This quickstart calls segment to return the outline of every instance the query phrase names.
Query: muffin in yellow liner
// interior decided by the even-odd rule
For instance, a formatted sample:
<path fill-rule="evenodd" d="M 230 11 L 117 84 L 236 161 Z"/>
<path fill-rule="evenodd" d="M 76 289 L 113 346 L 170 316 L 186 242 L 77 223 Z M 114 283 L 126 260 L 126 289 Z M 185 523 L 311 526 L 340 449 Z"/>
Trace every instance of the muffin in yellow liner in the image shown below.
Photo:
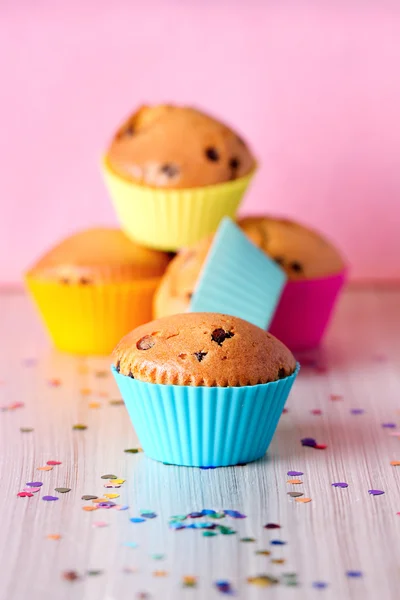
<path fill-rule="evenodd" d="M 80 354 L 109 354 L 122 335 L 151 319 L 153 294 L 169 261 L 168 254 L 144 248 L 134 243 L 119 229 L 97 228 L 80 232 L 67 238 L 44 255 L 25 275 L 25 281 L 56 347 L 63 351 Z"/>
<path fill-rule="evenodd" d="M 102 162 L 103 174 L 122 228 L 134 240 L 151 247 L 166 250 L 174 250 L 194 243 L 206 235 L 215 231 L 224 216 L 234 217 L 241 200 L 255 172 L 256 162 L 244 141 L 226 125 L 193 108 L 163 105 L 151 107 L 142 107 L 127 120 L 116 133 Z"/>

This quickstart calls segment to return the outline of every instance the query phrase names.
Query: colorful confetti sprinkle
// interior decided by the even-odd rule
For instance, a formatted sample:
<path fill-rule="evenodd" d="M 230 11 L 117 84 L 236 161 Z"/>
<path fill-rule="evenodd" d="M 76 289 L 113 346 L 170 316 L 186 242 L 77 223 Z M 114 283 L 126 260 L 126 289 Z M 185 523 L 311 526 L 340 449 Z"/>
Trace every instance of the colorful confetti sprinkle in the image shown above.
<path fill-rule="evenodd" d="M 195 588 L 197 585 L 197 577 L 189 575 L 185 575 L 182 579 L 182 583 L 183 587 L 188 588 Z"/>
<path fill-rule="evenodd" d="M 289 492 L 286 494 L 293 498 L 297 498 L 302 496 L 305 494 L 302 492 Z"/>
<path fill-rule="evenodd" d="M 48 495 L 44 496 L 42 498 L 43 501 L 48 501 L 46 502 L 52 501 L 56 501 L 60 498 L 54 496 Z"/>
<path fill-rule="evenodd" d="M 274 523 L 266 523 L 268 524 L 264 525 L 264 528 L 269 529 L 279 529 L 282 527 L 278 524 Z"/>
<path fill-rule="evenodd" d="M 93 495 L 84 495 L 80 498 L 83 500 L 94 500 L 98 498 L 97 496 Z"/>
<path fill-rule="evenodd" d="M 125 449 L 124 452 L 127 453 L 137 454 L 138 453 L 142 452 L 144 451 L 140 448 L 131 448 L 129 449 Z"/>
<path fill-rule="evenodd" d="M 64 579 L 68 581 L 74 581 L 78 580 L 80 576 L 79 575 L 76 571 L 66 571 L 62 573 L 63 580 Z"/>
<path fill-rule="evenodd" d="M 385 428 L 396 428 L 396 424 L 392 422 L 388 422 L 386 423 L 382 423 L 382 427 Z"/>
<path fill-rule="evenodd" d="M 271 551 L 267 550 L 259 550 L 255 551 L 255 553 L 256 555 L 267 556 L 271 555 Z"/>
<path fill-rule="evenodd" d="M 61 380 L 57 378 L 53 378 L 53 379 L 48 380 L 48 385 L 51 387 L 59 387 L 61 384 Z"/>
<path fill-rule="evenodd" d="M 400 461 L 394 460 L 395 461 L 391 461 L 390 464 L 392 466 L 398 466 L 400 465 Z"/>
<path fill-rule="evenodd" d="M 141 517 L 145 518 L 146 519 L 152 519 L 157 517 L 157 515 L 155 512 L 149 511 L 145 511 L 141 510 L 140 513 Z"/>
<path fill-rule="evenodd" d="M 97 506 L 87 505 L 86 505 L 82 507 L 83 510 L 87 512 L 91 512 L 97 510 Z"/>
<path fill-rule="evenodd" d="M 83 396 L 86 396 L 91 395 L 92 392 L 91 389 L 87 388 L 83 388 L 80 390 L 80 394 Z"/>
<path fill-rule="evenodd" d="M 338 394 L 330 394 L 330 400 L 333 401 L 338 401 L 343 400 L 343 396 Z"/>
<path fill-rule="evenodd" d="M 50 460 L 45 463 L 48 465 L 53 466 L 57 466 L 63 464 L 59 461 Z"/>
<path fill-rule="evenodd" d="M 203 530 L 202 535 L 205 537 L 213 537 L 217 535 L 218 534 L 214 531 L 208 530 L 204 531 Z"/>
<path fill-rule="evenodd" d="M 369 494 L 374 496 L 379 495 L 381 495 L 385 493 L 383 490 L 371 489 L 372 490 L 368 490 L 368 492 Z"/>
<path fill-rule="evenodd" d="M 118 479 L 116 475 L 112 474 L 104 474 L 106 475 L 102 475 L 101 478 L 102 479 L 114 480 Z"/>
<path fill-rule="evenodd" d="M 336 482 L 331 484 L 333 487 L 346 488 L 348 487 L 348 484 L 345 482 Z"/>
<path fill-rule="evenodd" d="M 72 428 L 73 430 L 82 431 L 86 430 L 88 428 L 87 425 L 81 424 L 74 424 Z"/>
<path fill-rule="evenodd" d="M 139 545 L 135 542 L 125 542 L 124 546 L 131 548 L 137 548 L 138 546 Z"/>
<path fill-rule="evenodd" d="M 20 497 L 33 497 L 34 494 L 30 492 L 26 491 L 24 491 L 17 493 L 17 496 Z"/>
<path fill-rule="evenodd" d="M 135 523 L 135 524 L 138 523 L 142 523 L 146 521 L 146 519 L 137 517 L 132 517 L 134 518 L 130 518 L 130 522 Z"/>
<path fill-rule="evenodd" d="M 238 511 L 234 510 L 224 510 L 225 515 L 229 516 L 236 519 L 242 519 L 246 518 L 246 515 L 243 514 Z"/>
<path fill-rule="evenodd" d="M 61 539 L 61 534 L 48 534 L 46 537 L 46 539 L 54 541 L 57 541 Z"/>
<path fill-rule="evenodd" d="M 89 409 L 97 409 L 101 407 L 101 403 L 94 401 L 93 401 L 88 404 Z"/>
<path fill-rule="evenodd" d="M 309 412 L 312 412 L 310 413 L 316 416 L 319 416 L 323 414 L 321 409 L 313 409 Z"/>
<path fill-rule="evenodd" d="M 299 479 L 290 479 L 292 480 L 287 480 L 287 484 L 291 484 L 296 485 L 303 484 L 303 481 Z"/>
<path fill-rule="evenodd" d="M 219 580 L 215 582 L 215 585 L 218 590 L 219 591 L 224 594 L 228 594 L 232 595 L 234 593 L 231 585 L 229 581 L 223 580 Z"/>
<path fill-rule="evenodd" d="M 271 586 L 279 583 L 279 580 L 277 578 L 267 575 L 262 574 L 254 577 L 249 577 L 247 580 L 248 583 L 261 587 L 269 587 Z"/>
<path fill-rule="evenodd" d="M 108 499 L 115 499 L 120 497 L 120 495 L 116 493 L 106 493 L 108 494 L 104 494 L 104 497 Z"/>
<path fill-rule="evenodd" d="M 296 502 L 301 503 L 308 503 L 312 501 L 312 499 L 307 497 L 301 498 L 303 497 L 299 497 L 295 499 Z"/>
<path fill-rule="evenodd" d="M 286 545 L 287 542 L 280 540 L 271 540 L 270 543 L 272 545 L 277 545 L 281 546 L 282 545 Z"/>
<path fill-rule="evenodd" d="M 88 576 L 95 576 L 102 575 L 103 573 L 103 571 L 101 570 L 87 570 L 87 572 L 86 572 Z"/>
<path fill-rule="evenodd" d="M 318 589 L 324 589 L 329 585 L 325 582 L 321 581 L 316 581 L 312 583 L 312 587 Z"/>
<path fill-rule="evenodd" d="M 33 428 L 27 427 L 20 427 L 20 432 L 22 433 L 26 433 L 33 432 L 34 430 Z"/>
<path fill-rule="evenodd" d="M 354 570 L 350 570 L 346 572 L 347 577 L 356 578 L 362 577 L 362 572 L 360 571 Z"/>
<path fill-rule="evenodd" d="M 40 487 L 44 484 L 41 482 L 35 481 L 33 482 L 27 482 L 26 485 L 30 487 Z"/>
<path fill-rule="evenodd" d="M 153 576 L 156 577 L 164 577 L 168 576 L 168 572 L 167 571 L 157 570 L 153 572 Z"/>
<path fill-rule="evenodd" d="M 287 586 L 291 586 L 293 587 L 298 585 L 297 578 L 297 574 L 295 573 L 284 573 L 286 574 L 282 574 L 282 583 Z"/>
<path fill-rule="evenodd" d="M 35 493 L 39 492 L 42 489 L 39 487 L 36 488 L 32 487 L 26 487 L 22 490 L 25 492 L 29 492 L 34 494 Z"/>
<path fill-rule="evenodd" d="M 54 489 L 56 490 L 54 491 L 61 493 L 66 493 L 72 490 L 70 489 L 72 488 L 63 487 L 59 487 Z"/>
<path fill-rule="evenodd" d="M 164 554 L 153 554 L 152 557 L 155 560 L 164 560 L 165 556 Z"/>
<path fill-rule="evenodd" d="M 249 543 L 255 542 L 256 540 L 255 538 L 247 537 L 243 537 L 245 538 L 240 538 L 241 543 L 242 542 Z"/>
<path fill-rule="evenodd" d="M 52 466 L 48 465 L 40 467 L 38 467 L 37 470 L 42 471 L 50 471 L 54 468 Z"/>
<path fill-rule="evenodd" d="M 274 558 L 273 560 L 272 558 L 270 562 L 273 564 L 277 564 L 280 565 L 285 563 L 286 561 L 286 560 L 281 558 L 281 559 Z"/>
<path fill-rule="evenodd" d="M 125 481 L 125 479 L 118 479 L 114 477 L 110 478 L 108 478 L 112 480 L 113 481 L 109 482 L 116 486 L 118 485 L 118 486 L 122 485 Z"/>
<path fill-rule="evenodd" d="M 292 476 L 295 477 L 304 475 L 304 473 L 299 471 L 288 471 L 287 474 L 288 476 Z"/>
<path fill-rule="evenodd" d="M 354 415 L 359 415 L 364 414 L 365 410 L 360 408 L 350 409 L 350 413 Z"/>
<path fill-rule="evenodd" d="M 109 526 L 109 524 L 107 522 L 103 521 L 96 521 L 92 523 L 92 527 L 97 528 L 104 528 Z"/>

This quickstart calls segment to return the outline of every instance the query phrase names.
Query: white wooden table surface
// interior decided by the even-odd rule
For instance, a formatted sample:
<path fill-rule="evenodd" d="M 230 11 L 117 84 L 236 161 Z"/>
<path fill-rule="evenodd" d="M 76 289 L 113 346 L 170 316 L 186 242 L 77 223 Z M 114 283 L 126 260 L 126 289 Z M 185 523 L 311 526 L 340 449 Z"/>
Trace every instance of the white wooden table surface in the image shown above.
<path fill-rule="evenodd" d="M 400 598 L 400 514 L 400 468 L 389 463 L 400 458 L 400 438 L 390 434 L 400 430 L 400 290 L 370 290 L 350 290 L 343 296 L 323 350 L 316 358 L 327 370 L 303 366 L 266 459 L 243 467 L 203 470 L 165 466 L 149 460 L 142 454 L 127 454 L 123 450 L 139 446 L 123 405 L 109 404 L 120 396 L 112 379 L 95 377 L 96 370 L 108 369 L 108 360 L 68 357 L 52 350 L 28 299 L 21 293 L 3 293 L 0 297 L 0 487 L 0 545 L 1 599 L 59 600 L 192 599 L 213 599 L 225 595 L 214 586 L 217 580 L 228 580 L 236 597 L 250 599 L 340 599 L 387 600 Z M 233 527 L 238 533 L 204 538 L 200 529 L 170 530 L 168 517 L 204 509 L 238 509 L 248 517 L 242 520 L 229 518 L 217 522 Z M 82 511 L 84 493 L 100 496 L 108 492 L 121 493 L 117 501 L 130 506 L 128 510 L 103 509 L 92 512 Z M 127 480 L 119 489 L 105 489 L 102 475 L 110 473 Z M 264 573 L 280 581 L 265 589 L 246 580 Z M 30 481 L 43 481 L 43 487 L 32 497 L 16 497 Z M 301 446 L 300 439 L 311 436 L 328 445 L 324 451 Z M 158 517 L 136 525 L 129 521 L 144 509 L 155 511 Z M 288 485 L 288 470 L 301 470 L 303 485 Z M 290 491 L 302 491 L 312 502 L 301 504 L 286 494 Z M 182 577 L 191 575 L 197 578 L 196 588 L 183 588 Z M 48 471 L 36 470 L 50 459 L 63 463 Z M 298 586 L 288 586 L 286 573 L 296 573 Z M 65 571 L 75 571 L 80 578 L 71 582 L 62 576 Z M 281 525 L 281 529 L 267 530 L 263 526 L 270 521 Z M 332 482 L 348 482 L 348 489 L 333 488 Z M 72 488 L 69 493 L 55 493 L 56 486 Z M 59 496 L 57 502 L 42 501 L 44 495 Z M 327 583 L 325 590 L 312 587 L 317 580 Z M 369 489 L 384 490 L 384 495 L 370 496 Z M 346 571 L 362 571 L 361 577 L 348 577 Z M 285 546 L 270 545 L 273 539 L 285 540 Z M 272 551 L 271 557 L 255 554 L 262 549 Z M 87 425 L 86 431 L 72 430 L 78 423 Z M 396 423 L 396 430 L 381 426 L 385 423 Z M 48 383 L 53 379 L 61 380 L 57 388 Z M 284 564 L 274 564 L 270 559 L 284 559 Z M 351 409 L 363 409 L 365 413 L 353 414 Z M 255 538 L 254 542 L 239 541 L 244 537 Z M 60 540 L 46 538 L 60 533 Z M 92 526 L 103 521 L 107 527 Z M 321 416 L 310 412 L 320 408 Z M 343 397 L 332 401 L 331 394 Z M 21 432 L 20 427 L 34 430 Z"/>

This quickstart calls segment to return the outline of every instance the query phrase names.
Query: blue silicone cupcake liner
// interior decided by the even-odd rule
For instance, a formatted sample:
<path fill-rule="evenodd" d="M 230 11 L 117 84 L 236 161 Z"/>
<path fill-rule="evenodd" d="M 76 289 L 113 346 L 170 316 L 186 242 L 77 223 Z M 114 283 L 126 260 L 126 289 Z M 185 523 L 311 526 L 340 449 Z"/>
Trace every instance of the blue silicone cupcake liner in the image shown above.
<path fill-rule="evenodd" d="M 286 273 L 269 257 L 252 243 L 232 220 L 226 217 L 222 222 L 216 234 L 194 291 L 190 306 L 190 312 L 218 312 L 242 318 L 262 328 L 267 329 L 273 317 L 287 279 Z"/>
<path fill-rule="evenodd" d="M 119 387 L 131 420 L 144 451 L 150 458 L 169 464 L 197 467 L 216 467 L 242 464 L 256 460 L 265 454 L 274 434 L 286 401 L 299 370 L 298 364 L 295 372 L 290 376 L 275 382 L 243 387 L 202 387 L 167 385 L 142 382 L 119 373 L 113 366 L 112 371 Z"/>

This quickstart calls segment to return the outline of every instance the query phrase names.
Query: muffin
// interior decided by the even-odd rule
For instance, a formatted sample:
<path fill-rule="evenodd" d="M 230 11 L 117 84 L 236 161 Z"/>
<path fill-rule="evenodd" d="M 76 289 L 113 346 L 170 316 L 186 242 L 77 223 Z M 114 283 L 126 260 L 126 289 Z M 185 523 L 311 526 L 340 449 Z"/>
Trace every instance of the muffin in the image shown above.
<path fill-rule="evenodd" d="M 77 233 L 67 238 L 51 249 L 34 264 L 25 275 L 27 285 L 57 348 L 64 351 L 87 354 L 109 354 L 122 335 L 151 318 L 153 294 L 169 261 L 168 254 L 145 248 L 131 241 L 121 230 L 108 228 L 94 228 Z"/>
<path fill-rule="evenodd" d="M 256 167 L 255 159 L 244 141 L 226 125 L 194 108 L 168 105 L 142 107 L 127 119 L 114 135 L 103 161 L 103 170 L 107 184 L 123 229 L 134 239 L 148 246 L 170 251 L 195 242 L 216 229 L 222 217 L 227 215 L 233 217 Z"/>
<path fill-rule="evenodd" d="M 215 313 L 188 313 L 162 318 L 138 327 L 122 339 L 113 352 L 113 372 L 144 451 L 152 458 L 170 464 L 207 467 L 224 466 L 250 462 L 264 455 L 275 431 L 287 397 L 298 371 L 298 366 L 291 352 L 271 334 L 239 318 Z"/>
<path fill-rule="evenodd" d="M 344 283 L 346 269 L 342 257 L 332 244 L 315 231 L 293 221 L 268 217 L 249 217 L 239 219 L 238 224 L 251 241 L 279 264 L 286 273 L 288 279 L 269 330 L 294 351 L 309 349 L 319 345 L 327 326 L 338 294 Z M 154 300 L 154 318 L 189 310 L 191 298 L 213 240 L 213 236 L 208 236 L 195 245 L 179 252 L 171 262 L 157 290 Z"/>

